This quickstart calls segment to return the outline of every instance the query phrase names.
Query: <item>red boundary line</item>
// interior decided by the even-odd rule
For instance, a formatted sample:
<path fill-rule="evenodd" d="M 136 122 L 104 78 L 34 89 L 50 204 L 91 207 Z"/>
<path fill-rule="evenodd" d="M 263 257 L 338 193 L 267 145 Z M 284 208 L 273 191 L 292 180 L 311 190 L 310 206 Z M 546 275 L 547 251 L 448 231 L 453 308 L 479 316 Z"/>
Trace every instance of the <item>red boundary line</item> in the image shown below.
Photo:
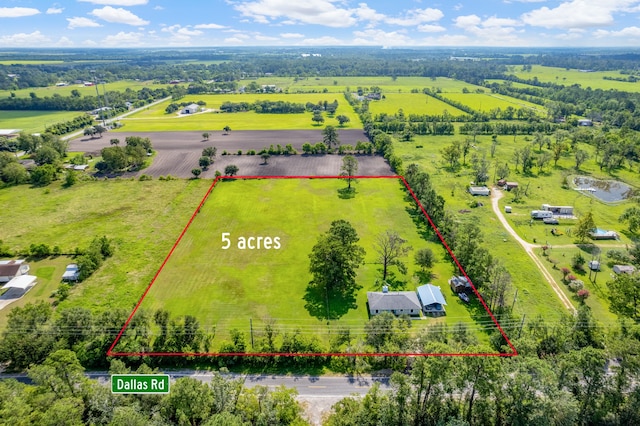
<path fill-rule="evenodd" d="M 236 356 L 255 356 L 259 357 L 276 356 L 290 357 L 331 356 L 361 356 L 365 357 L 400 356 L 483 356 L 509 357 L 517 356 L 518 352 L 481 296 L 439 231 L 404 177 L 396 175 L 388 176 L 352 176 L 357 179 L 400 179 L 413 199 L 417 204 L 458 268 L 471 285 L 473 291 L 507 343 L 513 353 L 437 353 L 433 354 L 417 353 L 192 353 L 178 352 L 174 353 L 156 352 L 112 352 L 129 325 L 132 319 L 174 251 L 219 180 L 252 179 L 345 179 L 345 176 L 217 176 L 172 247 L 118 334 L 106 353 L 107 356 L 128 356 L 132 357 L 149 356 L 183 357 Z"/>

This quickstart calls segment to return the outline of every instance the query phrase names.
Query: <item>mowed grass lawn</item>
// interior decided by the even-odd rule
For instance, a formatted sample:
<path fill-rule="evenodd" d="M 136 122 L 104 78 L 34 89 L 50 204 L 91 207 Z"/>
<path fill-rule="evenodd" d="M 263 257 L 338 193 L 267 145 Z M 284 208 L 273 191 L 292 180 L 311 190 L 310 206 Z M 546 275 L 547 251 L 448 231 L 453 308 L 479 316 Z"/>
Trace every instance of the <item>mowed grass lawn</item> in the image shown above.
<path fill-rule="evenodd" d="M 184 98 L 180 102 L 192 102 L 205 101 L 207 109 L 219 110 L 220 106 L 226 102 L 245 102 L 252 103 L 259 100 L 280 101 L 305 104 L 309 101 L 313 103 L 338 101 L 338 107 L 334 117 L 324 114 L 325 122 L 320 126 L 313 124 L 311 111 L 295 114 L 259 114 L 254 112 L 222 113 L 218 111 L 199 113 L 188 116 L 181 116 L 176 113 L 169 114 L 165 113 L 165 108 L 173 101 L 167 101 L 146 109 L 121 120 L 124 125 L 119 131 L 173 131 L 186 130 L 206 131 L 219 130 L 228 125 L 233 130 L 274 130 L 307 129 L 322 128 L 326 125 L 339 126 L 336 115 L 345 115 L 350 118 L 350 122 L 346 123 L 344 128 L 362 128 L 362 123 L 342 94 L 325 93 L 321 94 L 234 94 L 212 95 L 191 95 Z"/>
<path fill-rule="evenodd" d="M 62 303 L 61 307 L 80 306 L 97 311 L 119 308 L 132 309 L 201 199 L 211 182 L 202 180 L 149 181 L 111 180 L 110 181 L 82 182 L 66 189 L 55 183 L 47 188 L 13 187 L 0 190 L 0 202 L 11 207 L 0 211 L 3 243 L 14 249 L 24 250 L 31 244 L 45 243 L 52 247 L 58 245 L 65 254 L 71 252 L 77 247 L 86 247 L 94 237 L 105 235 L 114 241 L 115 252 L 93 276 L 73 288 L 69 299 Z M 39 284 L 21 300 L 0 311 L 0 328 L 6 324 L 6 317 L 11 307 L 41 300 L 49 300 L 49 295 L 57 286 L 65 266 L 72 258 L 58 257 L 32 263 L 32 273 L 39 277 Z"/>
<path fill-rule="evenodd" d="M 359 244 L 366 250 L 366 264 L 358 268 L 357 281 L 363 288 L 356 294 L 356 307 L 348 309 L 333 297 L 330 302 L 340 318 L 331 322 L 332 326 L 341 325 L 349 326 L 353 333 L 361 333 L 368 318 L 366 291 L 381 291 L 377 280 L 380 276 L 375 247 L 376 236 L 387 230 L 396 230 L 415 250 L 429 246 L 439 260 L 433 269 L 433 283 L 440 286 L 448 302 L 446 318 L 414 320 L 415 330 L 441 321 L 451 324 L 464 321 L 472 331 L 478 328 L 471 316 L 478 303 L 466 305 L 453 295 L 446 284 L 453 271 L 441 245 L 423 240 L 407 209 L 414 208 L 405 198 L 400 182 L 395 179 L 362 179 L 356 185 L 357 195 L 349 199 L 340 198 L 338 190 L 345 187 L 345 183 L 337 180 L 275 179 L 224 181 L 218 183 L 141 304 L 141 309 L 150 312 L 162 308 L 168 310 L 172 316 L 195 315 L 206 330 L 216 329 L 213 351 L 218 349 L 220 341 L 228 337 L 230 330 L 235 328 L 249 335 L 251 320 L 255 330 L 261 330 L 266 321 L 273 321 L 280 331 L 300 330 L 326 341 L 327 322 L 319 318 L 325 314 L 324 300 L 319 300 L 320 312 L 308 308 L 304 293 L 311 278 L 308 255 L 320 235 L 328 230 L 333 220 L 347 219 L 356 229 L 360 238 Z M 236 246 L 238 237 L 280 237 L 281 249 L 241 250 Z M 412 277 L 416 270 L 411 253 L 405 260 L 408 267 L 405 290 L 413 290 L 423 282 Z M 222 235 L 230 232 L 231 248 L 223 250 Z M 475 319 L 486 321 L 486 315 L 476 314 Z"/>
<path fill-rule="evenodd" d="M 71 120 L 76 117 L 85 114 L 80 111 L 58 111 L 54 112 L 50 111 L 10 111 L 2 110 L 0 113 L 0 129 L 20 129 L 27 133 L 38 133 L 43 132 L 47 126 L 60 122 Z"/>
<path fill-rule="evenodd" d="M 415 114 L 420 115 L 441 115 L 446 110 L 451 116 L 458 116 L 466 114 L 466 113 L 440 100 L 421 93 L 417 94 L 413 93 L 407 94 L 388 93 L 390 94 L 385 94 L 385 98 L 378 101 L 371 101 L 369 104 L 369 110 L 373 116 L 381 113 L 396 114 L 401 108 L 405 115 Z"/>

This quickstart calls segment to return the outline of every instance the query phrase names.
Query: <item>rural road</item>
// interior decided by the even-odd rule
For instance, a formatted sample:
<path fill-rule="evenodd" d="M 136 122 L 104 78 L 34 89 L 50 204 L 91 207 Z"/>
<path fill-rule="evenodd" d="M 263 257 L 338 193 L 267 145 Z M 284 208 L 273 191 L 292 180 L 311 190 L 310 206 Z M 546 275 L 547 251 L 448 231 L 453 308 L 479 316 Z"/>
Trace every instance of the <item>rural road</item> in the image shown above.
<path fill-rule="evenodd" d="M 534 249 L 540 247 L 540 245 L 531 244 L 522 239 L 509 224 L 502 212 L 499 205 L 499 200 L 503 197 L 503 193 L 501 190 L 493 188 L 491 197 L 492 207 L 494 212 L 506 230 L 524 249 L 527 254 L 536 265 L 546 280 L 555 292 L 567 310 L 575 314 L 576 310 L 570 300 L 563 292 L 561 288 L 552 275 L 548 271 L 534 252 Z"/>
<path fill-rule="evenodd" d="M 330 412 L 332 405 L 344 398 L 353 394 L 362 395 L 366 394 L 375 383 L 380 383 L 380 390 L 387 391 L 391 389 L 389 377 L 383 376 L 378 377 L 370 376 L 351 377 L 347 376 L 315 376 L 248 374 L 227 374 L 223 376 L 231 379 L 242 378 L 246 387 L 250 388 L 260 385 L 273 389 L 279 386 L 296 389 L 298 393 L 297 399 L 303 406 L 307 419 L 314 425 L 320 425 L 324 415 Z M 165 371 L 173 380 L 183 377 L 191 377 L 206 383 L 210 383 L 214 373 L 195 370 L 180 370 L 178 371 Z M 103 372 L 85 372 L 86 377 L 97 380 L 106 385 L 110 384 L 110 373 Z M 15 379 L 24 383 L 32 383 L 25 373 L 18 374 L 0 374 L 0 379 Z"/>
<path fill-rule="evenodd" d="M 170 99 L 172 97 L 168 97 L 155 101 L 152 103 L 139 108 L 134 109 L 115 117 L 106 120 L 106 123 L 111 123 L 125 117 L 147 108 L 163 102 Z M 82 130 L 77 131 L 65 136 L 61 137 L 62 140 L 71 140 L 79 136 L 84 135 L 84 129 L 80 129 Z"/>

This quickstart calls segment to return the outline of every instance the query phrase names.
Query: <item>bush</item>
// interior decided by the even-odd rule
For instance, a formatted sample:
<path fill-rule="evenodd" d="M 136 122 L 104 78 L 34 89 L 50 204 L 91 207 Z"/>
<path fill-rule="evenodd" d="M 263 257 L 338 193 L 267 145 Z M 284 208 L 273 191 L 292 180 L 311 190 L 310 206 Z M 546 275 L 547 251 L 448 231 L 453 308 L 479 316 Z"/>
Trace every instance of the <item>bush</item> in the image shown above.
<path fill-rule="evenodd" d="M 237 155 L 242 155 L 243 154 L 242 150 L 238 150 L 237 153 Z"/>
<path fill-rule="evenodd" d="M 585 258 L 583 257 L 581 253 L 576 253 L 576 254 L 572 259 L 572 265 L 573 269 L 579 271 L 583 271 L 584 269 L 584 265 L 586 262 Z"/>
<path fill-rule="evenodd" d="M 578 290 L 576 294 L 579 299 L 583 302 L 589 297 L 590 293 L 587 289 L 580 289 L 582 290 Z"/>
<path fill-rule="evenodd" d="M 570 274 L 565 277 L 565 281 L 569 282 L 577 280 L 577 277 L 575 275 L 571 274 Z"/>
<path fill-rule="evenodd" d="M 566 267 L 560 268 L 563 275 L 563 279 L 566 279 L 567 275 L 571 272 L 569 268 Z"/>
<path fill-rule="evenodd" d="M 29 248 L 29 254 L 34 257 L 37 258 L 42 258 L 50 256 L 52 252 L 51 248 L 47 245 L 42 243 L 43 244 L 31 244 Z"/>
<path fill-rule="evenodd" d="M 139 177 L 139 181 L 151 181 L 153 179 L 152 176 L 144 174 Z"/>
<path fill-rule="evenodd" d="M 584 287 L 584 282 L 581 280 L 572 280 L 569 284 L 569 289 L 574 292 L 576 292 L 583 289 Z"/>

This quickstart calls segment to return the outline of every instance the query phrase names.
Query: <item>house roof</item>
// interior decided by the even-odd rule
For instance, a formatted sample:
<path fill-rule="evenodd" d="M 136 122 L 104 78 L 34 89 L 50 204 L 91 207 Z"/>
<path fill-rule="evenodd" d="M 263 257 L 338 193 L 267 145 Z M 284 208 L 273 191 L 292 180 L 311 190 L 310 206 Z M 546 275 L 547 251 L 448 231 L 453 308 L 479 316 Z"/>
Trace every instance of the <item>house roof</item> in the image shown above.
<path fill-rule="evenodd" d="M 419 298 L 423 306 L 427 306 L 436 303 L 441 305 L 445 305 L 447 304 L 443 295 L 440 288 L 431 284 L 428 284 L 417 287 L 417 293 Z"/>
<path fill-rule="evenodd" d="M 1 288 L 19 288 L 24 290 L 31 286 L 35 284 L 37 277 L 30 275 L 24 275 L 14 278 Z"/>
<path fill-rule="evenodd" d="M 380 310 L 378 311 L 407 310 L 415 309 L 419 311 L 422 308 L 415 292 L 409 291 L 400 291 L 398 292 L 389 292 L 385 293 L 381 292 L 367 292 L 367 297 L 369 304 L 370 311 Z"/>
<path fill-rule="evenodd" d="M 464 286 L 468 288 L 470 288 L 471 287 L 469 282 L 465 276 L 453 276 L 449 281 L 450 285 L 452 283 L 456 286 Z"/>
<path fill-rule="evenodd" d="M 0 265 L 0 276 L 15 276 L 20 270 L 22 266 L 22 264 L 16 263 L 10 264 L 12 263 L 8 264 L 4 264 Z"/>

